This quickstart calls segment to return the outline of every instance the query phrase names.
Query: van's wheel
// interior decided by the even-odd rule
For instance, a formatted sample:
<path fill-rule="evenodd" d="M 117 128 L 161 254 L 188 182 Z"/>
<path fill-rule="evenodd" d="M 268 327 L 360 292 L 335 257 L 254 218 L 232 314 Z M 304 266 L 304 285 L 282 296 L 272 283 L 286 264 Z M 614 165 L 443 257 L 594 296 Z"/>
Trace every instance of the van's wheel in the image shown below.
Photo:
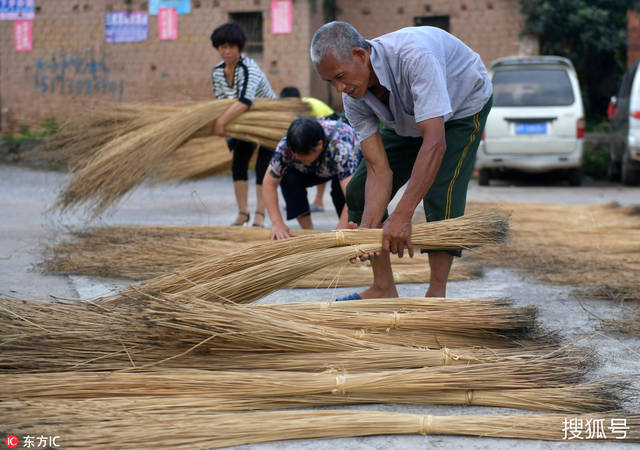
<path fill-rule="evenodd" d="M 490 173 L 488 169 L 480 169 L 479 173 L 478 184 L 481 186 L 488 186 L 489 184 L 490 177 Z"/>
<path fill-rule="evenodd" d="M 568 175 L 568 182 L 570 186 L 580 186 L 582 183 L 582 172 L 581 168 L 574 168 L 569 170 Z"/>
<path fill-rule="evenodd" d="M 625 151 L 622 162 L 621 173 L 621 178 L 622 184 L 627 185 L 636 185 L 640 184 L 640 164 L 637 163 L 631 160 L 630 156 L 628 151 Z"/>

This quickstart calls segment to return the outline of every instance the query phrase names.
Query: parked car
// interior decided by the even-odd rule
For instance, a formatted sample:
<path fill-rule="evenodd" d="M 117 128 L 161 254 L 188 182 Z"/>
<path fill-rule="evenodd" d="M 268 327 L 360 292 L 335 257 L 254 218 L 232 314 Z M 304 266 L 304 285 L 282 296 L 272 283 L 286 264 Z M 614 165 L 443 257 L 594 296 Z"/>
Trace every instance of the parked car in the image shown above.
<path fill-rule="evenodd" d="M 584 127 L 584 112 L 580 88 L 574 67 L 568 59 L 556 56 L 501 57 L 490 64 L 489 72 L 493 85 L 493 107 L 488 117 L 483 138 L 477 153 L 476 167 L 479 171 L 479 185 L 488 185 L 491 178 L 506 170 L 514 170 L 526 172 L 542 172 L 558 170 L 567 178 L 570 185 L 581 185 Z"/>
<path fill-rule="evenodd" d="M 640 61 L 638 59 L 624 75 L 617 97 L 612 97 L 608 110 L 608 114 L 611 124 L 610 162 L 609 175 L 614 180 L 621 179 L 622 183 L 628 185 L 635 185 L 640 184 L 640 72 L 639 68 Z"/>

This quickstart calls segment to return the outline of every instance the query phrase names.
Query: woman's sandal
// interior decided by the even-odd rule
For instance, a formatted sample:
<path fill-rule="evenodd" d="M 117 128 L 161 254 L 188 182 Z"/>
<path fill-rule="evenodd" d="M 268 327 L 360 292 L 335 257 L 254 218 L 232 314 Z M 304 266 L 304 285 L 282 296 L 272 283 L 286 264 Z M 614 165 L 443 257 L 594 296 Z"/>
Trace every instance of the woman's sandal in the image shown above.
<path fill-rule="evenodd" d="M 252 225 L 252 226 L 257 227 L 264 227 L 264 223 L 265 215 L 263 212 L 256 211 L 254 217 L 254 222 Z M 263 223 L 261 224 L 256 223 L 255 219 L 256 219 L 258 215 L 261 215 L 262 217 Z"/>
<path fill-rule="evenodd" d="M 244 212 L 240 211 L 239 213 L 238 211 L 238 216 L 235 221 L 230 225 L 234 226 L 241 226 L 249 222 L 250 218 L 250 214 L 248 212 Z M 245 218 L 243 220 L 242 216 L 243 217 Z"/>

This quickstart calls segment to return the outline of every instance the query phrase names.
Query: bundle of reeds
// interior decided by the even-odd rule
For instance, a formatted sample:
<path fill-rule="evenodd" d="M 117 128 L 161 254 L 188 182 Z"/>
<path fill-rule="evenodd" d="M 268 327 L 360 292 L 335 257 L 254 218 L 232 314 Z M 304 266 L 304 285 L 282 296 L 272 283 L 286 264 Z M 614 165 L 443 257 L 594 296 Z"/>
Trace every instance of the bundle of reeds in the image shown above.
<path fill-rule="evenodd" d="M 219 137 L 205 137 L 190 139 L 169 156 L 167 160 L 158 167 L 153 175 L 153 180 L 159 182 L 190 180 L 195 180 L 221 174 L 231 169 L 232 155 L 224 139 Z"/>
<path fill-rule="evenodd" d="M 522 340 L 529 340 L 532 345 L 548 344 L 549 340 L 527 332 L 525 327 L 530 317 L 521 320 L 514 316 L 515 309 L 505 309 L 503 318 L 484 328 L 472 316 L 471 310 L 483 318 L 497 317 L 501 314 L 495 310 L 498 301 L 469 300 L 470 306 L 465 306 L 466 300 L 445 299 L 447 307 L 437 306 L 435 301 L 425 302 L 425 307 L 420 309 L 417 301 L 398 299 L 380 300 L 381 305 L 394 303 L 394 308 L 381 312 L 382 320 L 402 324 L 393 318 L 411 310 L 423 311 L 425 322 L 414 321 L 415 330 L 396 329 L 369 332 L 362 330 L 370 323 L 354 321 L 352 329 L 321 326 L 305 318 L 303 307 L 293 304 L 290 315 L 281 307 L 223 305 L 194 300 L 187 304 L 155 299 L 145 307 L 122 305 L 112 308 L 88 302 L 67 304 L 19 300 L 3 300 L 0 310 L 0 318 L 4 325 L 0 333 L 0 371 L 104 370 L 143 367 L 147 365 L 181 365 L 185 367 L 227 368 L 237 366 L 251 356 L 256 360 L 254 367 L 275 368 L 276 362 L 258 361 L 263 353 L 282 359 L 277 368 L 296 368 L 300 361 L 294 358 L 290 363 L 282 353 L 326 353 L 328 359 L 308 355 L 309 370 L 327 366 L 355 370 L 370 367 L 388 368 L 392 360 L 400 367 L 415 367 L 440 361 L 446 365 L 457 360 L 484 362 L 537 358 L 541 352 L 522 348 Z M 448 318 L 447 308 L 453 308 L 476 325 L 458 322 L 457 329 L 451 318 L 447 329 L 439 325 L 438 311 Z M 338 352 L 360 351 L 374 349 L 398 356 L 375 362 L 371 353 L 354 353 L 352 364 L 345 365 L 350 356 L 344 354 L 329 356 Z M 428 352 L 422 349 L 413 354 L 414 348 L 470 347 L 481 345 L 493 348 L 488 353 L 451 350 Z M 507 317 L 514 317 L 514 323 L 522 325 L 518 330 L 506 323 L 503 330 L 497 329 L 499 321 L 506 322 Z M 335 317 L 357 309 L 349 306 L 335 309 Z M 579 348 L 562 352 L 586 358 Z M 322 305 L 306 305 L 309 311 L 320 310 Z M 514 347 L 513 354 L 496 349 L 505 347 Z M 413 348 L 400 348 L 389 344 L 398 344 Z M 559 351 L 546 348 L 545 354 Z M 362 300 L 364 306 L 375 301 Z"/>
<path fill-rule="evenodd" d="M 421 415 L 359 410 L 305 410 L 235 413 L 222 413 L 202 399 L 126 398 L 118 399 L 35 401 L 8 401 L 4 403 L 12 412 L 6 425 L 17 434 L 42 433 L 56 436 L 62 428 L 66 433 L 57 441 L 66 448 L 100 448 L 116 446 L 120 448 L 212 448 L 289 439 L 322 438 L 402 434 L 436 435 L 440 434 L 564 441 L 571 436 L 571 423 L 581 424 L 583 439 L 586 434 L 585 424 L 602 423 L 603 436 L 593 432 L 593 441 L 611 440 L 619 442 L 640 442 L 640 415 L 620 412 L 570 415 L 560 414 L 425 416 Z M 615 427 L 615 433 L 610 427 L 615 424 L 626 428 Z"/>
<path fill-rule="evenodd" d="M 130 227 L 131 233 L 127 235 L 120 233 L 120 229 L 103 233 L 107 228 L 82 233 L 79 238 L 50 247 L 47 252 L 47 257 L 40 267 L 46 271 L 56 273 L 68 273 L 143 280 L 184 269 L 189 265 L 216 255 L 220 256 L 261 242 L 250 240 L 252 233 L 247 233 L 247 240 L 240 242 L 225 240 L 180 237 L 178 233 L 168 233 L 162 238 L 149 237 L 152 233 L 141 232 L 135 227 Z M 346 264 L 338 267 L 325 268 L 292 282 L 289 287 L 312 287 L 360 286 L 371 283 L 372 278 L 370 264 Z M 418 254 L 411 258 L 402 258 L 392 255 L 395 281 L 399 283 L 429 282 L 428 257 Z M 482 273 L 479 266 L 456 260 L 449 277 L 450 280 L 465 280 L 479 277 Z M 186 229 L 185 234 L 190 234 L 192 230 Z"/>
<path fill-rule="evenodd" d="M 320 288 L 347 287 L 371 285 L 373 281 L 373 274 L 370 266 L 359 264 L 344 264 L 337 267 L 328 267 L 296 280 L 289 284 L 288 287 L 295 288 Z M 392 262 L 393 277 L 396 284 L 409 283 L 428 283 L 430 279 L 430 270 L 427 262 L 419 260 L 413 262 L 411 258 L 401 258 L 393 257 Z M 449 276 L 449 281 L 460 281 L 478 278 L 482 275 L 482 269 L 478 265 L 456 262 L 452 267 Z"/>
<path fill-rule="evenodd" d="M 244 227 L 215 225 L 209 226 L 177 226 L 161 225 L 153 226 L 132 225 L 128 226 L 114 226 L 94 227 L 70 231 L 72 236 L 87 243 L 82 245 L 90 247 L 94 241 L 98 243 L 106 242 L 114 244 L 125 243 L 133 246 L 137 240 L 153 239 L 162 241 L 180 239 L 206 239 L 236 242 L 264 242 L 270 239 L 271 230 L 258 227 Z M 319 230 L 295 230 L 296 235 L 306 235 L 319 234 Z"/>
<path fill-rule="evenodd" d="M 489 389 L 518 389 L 552 387 L 581 380 L 588 368 L 588 363 L 578 355 L 559 356 L 552 354 L 546 357 L 521 361 L 503 361 L 497 364 L 478 364 L 391 370 L 375 372 L 325 372 L 317 373 L 264 370 L 242 371 L 214 371 L 195 369 L 161 369 L 132 372 L 112 372 L 107 374 L 92 372 L 57 372 L 22 374 L 18 378 L 13 374 L 0 374 L 0 393 L 3 399 L 72 398 L 89 398 L 151 396 L 172 396 L 230 398 L 242 399 L 249 398 L 293 397 L 316 394 L 353 395 L 376 395 L 381 402 L 385 394 L 416 394 L 435 391 Z"/>
<path fill-rule="evenodd" d="M 545 411 L 580 412 L 595 412 L 619 409 L 622 402 L 626 399 L 623 393 L 624 386 L 618 383 L 598 382 L 594 383 L 580 383 L 549 388 L 470 390 L 447 390 L 405 394 L 366 394 L 354 395 L 318 394 L 291 396 L 233 398 L 208 396 L 204 400 L 200 397 L 157 397 L 152 394 L 134 397 L 138 406 L 154 407 L 160 410 L 173 404 L 176 410 L 183 408 L 196 408 L 206 406 L 210 412 L 217 411 L 221 412 L 264 409 L 262 410 L 315 406 L 330 406 L 381 403 L 395 403 L 419 405 L 428 404 L 462 405 L 471 406 L 493 406 Z M 57 402 L 74 404 L 77 409 L 92 410 L 96 407 L 116 406 L 132 401 L 129 397 L 116 397 L 81 399 L 56 399 Z M 47 398 L 38 398 L 45 405 L 53 400 Z M 108 421 L 108 412 L 103 418 Z M 181 376 L 178 371 L 177 378 Z"/>
<path fill-rule="evenodd" d="M 54 273 L 70 273 L 83 275 L 144 280 L 186 268 L 193 263 L 216 254 L 225 254 L 248 246 L 251 244 L 224 240 L 173 237 L 160 240 L 153 238 L 143 237 L 129 241 L 124 240 L 115 242 L 100 238 L 84 239 L 62 243 L 49 249 L 47 253 L 51 255 L 39 265 L 43 270 Z"/>
<path fill-rule="evenodd" d="M 381 250 L 382 229 L 356 229 L 320 233 L 279 241 L 272 241 L 215 258 L 205 260 L 183 271 L 153 279 L 132 288 L 113 300 L 121 300 L 125 298 L 137 298 L 149 294 L 183 294 L 189 297 L 199 297 L 214 300 L 224 299 L 236 302 L 250 302 L 276 289 L 290 284 L 296 279 L 326 267 L 354 258 L 354 252 L 367 253 Z M 413 226 L 412 243 L 416 248 L 449 249 L 470 248 L 492 242 L 502 242 L 506 237 L 508 226 L 508 217 L 490 212 L 479 212 L 467 216 Z M 362 248 L 344 251 L 347 247 L 340 247 L 359 243 Z M 249 286 L 245 281 L 249 279 L 253 280 Z"/>
<path fill-rule="evenodd" d="M 86 164 L 99 148 L 110 141 L 145 126 L 163 120 L 178 110 L 179 106 L 148 105 L 136 104 L 105 104 L 90 111 L 84 111 L 65 121 L 56 133 L 46 138 L 42 146 L 44 150 L 56 153 L 61 160 L 67 163 L 72 170 L 77 170 Z"/>
<path fill-rule="evenodd" d="M 75 171 L 73 180 L 64 188 L 55 205 L 63 210 L 69 207 L 85 204 L 95 215 L 99 214 L 146 178 L 179 147 L 195 135 L 204 127 L 209 126 L 234 100 L 216 100 L 181 108 L 162 119 L 137 128 L 108 141 L 93 153 L 89 160 Z M 296 99 L 257 99 L 252 108 L 252 113 L 261 112 L 285 113 L 289 119 L 289 123 L 301 114 L 307 112 L 308 108 L 304 103 Z M 253 123 L 253 127 L 236 131 L 229 129 L 230 136 L 245 140 L 253 141 L 257 144 L 274 147 L 273 135 L 265 131 L 276 127 L 281 138 L 287 132 L 281 125 Z"/>
<path fill-rule="evenodd" d="M 475 330 L 482 329 L 507 331 L 512 330 L 530 330 L 534 328 L 537 309 L 533 307 L 503 307 L 496 308 L 462 308 L 439 311 L 429 311 L 419 310 L 400 312 L 372 312 L 361 309 L 348 311 L 346 310 L 338 311 L 330 309 L 311 311 L 294 311 L 276 308 L 259 308 L 264 311 L 268 310 L 271 314 L 278 315 L 287 320 L 302 320 L 313 324 L 340 328 L 374 330 L 423 330 L 427 328 L 433 330 Z"/>

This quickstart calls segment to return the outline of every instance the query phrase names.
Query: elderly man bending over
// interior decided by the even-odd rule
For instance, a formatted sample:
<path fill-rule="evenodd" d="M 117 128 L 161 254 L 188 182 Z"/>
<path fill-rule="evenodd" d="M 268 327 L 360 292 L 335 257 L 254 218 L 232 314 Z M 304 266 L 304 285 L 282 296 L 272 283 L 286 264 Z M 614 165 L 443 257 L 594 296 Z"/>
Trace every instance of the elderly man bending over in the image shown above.
<path fill-rule="evenodd" d="M 338 300 L 398 297 L 391 269 L 389 252 L 403 256 L 405 249 L 413 256 L 411 241 L 411 220 L 415 209 L 422 198 L 427 221 L 435 221 L 464 215 L 467 187 L 473 170 L 476 152 L 491 105 L 492 87 L 486 70 L 479 56 L 457 38 L 438 28 L 428 27 L 405 28 L 367 41 L 347 22 L 331 22 L 318 29 L 312 40 L 310 52 L 312 61 L 321 77 L 332 84 L 342 95 L 346 114 L 360 141 L 364 159 L 348 184 L 346 196 L 351 227 L 383 228 L 383 252 L 371 256 L 374 279 L 373 287 Z M 449 273 L 455 252 L 429 251 L 431 277 L 426 296 L 445 297 Z M 386 209 L 392 197 L 408 181 L 407 187 L 394 211 L 388 217 Z"/>

